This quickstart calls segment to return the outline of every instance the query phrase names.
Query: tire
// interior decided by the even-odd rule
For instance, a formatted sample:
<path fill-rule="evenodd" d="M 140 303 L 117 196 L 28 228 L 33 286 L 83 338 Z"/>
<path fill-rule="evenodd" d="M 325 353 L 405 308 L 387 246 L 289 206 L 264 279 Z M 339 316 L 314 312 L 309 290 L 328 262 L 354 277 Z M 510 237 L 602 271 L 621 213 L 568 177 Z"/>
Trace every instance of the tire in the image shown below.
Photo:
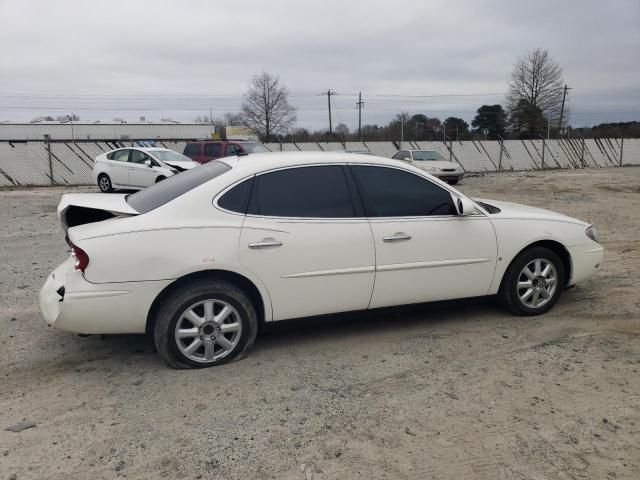
<path fill-rule="evenodd" d="M 254 343 L 258 328 L 257 314 L 251 301 L 241 289 L 230 283 L 219 280 L 212 279 L 188 282 L 172 292 L 161 303 L 157 311 L 153 332 L 155 345 L 162 360 L 170 367 L 179 369 L 192 368 L 203 368 L 220 365 L 239 359 L 246 355 Z M 214 318 L 224 312 L 228 315 L 221 323 Z M 183 331 L 184 338 L 178 338 L 177 330 Z M 207 314 L 207 304 L 211 304 L 210 311 L 213 315 Z M 188 351 L 195 346 L 193 351 Z M 197 323 L 202 322 L 198 327 Z"/>
<path fill-rule="evenodd" d="M 97 182 L 101 192 L 105 193 L 109 193 L 113 192 L 112 181 L 111 183 L 110 177 L 106 174 L 103 173 L 98 176 Z"/>
<path fill-rule="evenodd" d="M 566 273 L 562 261 L 556 253 L 544 247 L 532 247 L 520 253 L 511 263 L 504 275 L 499 293 L 499 297 L 504 307 L 516 314 L 524 316 L 530 316 L 543 314 L 553 307 L 558 300 L 565 284 Z M 547 274 L 543 275 L 546 270 L 547 266 L 551 266 Z M 526 267 L 528 273 L 524 272 Z M 537 261 L 541 262 L 537 265 Z"/>
<path fill-rule="evenodd" d="M 451 185 L 455 185 L 459 183 L 459 180 L 457 179 L 453 180 L 450 180 L 448 183 Z"/>
<path fill-rule="evenodd" d="M 157 176 L 155 183 L 158 183 L 166 179 L 166 177 L 164 176 L 159 176 L 158 178 Z"/>

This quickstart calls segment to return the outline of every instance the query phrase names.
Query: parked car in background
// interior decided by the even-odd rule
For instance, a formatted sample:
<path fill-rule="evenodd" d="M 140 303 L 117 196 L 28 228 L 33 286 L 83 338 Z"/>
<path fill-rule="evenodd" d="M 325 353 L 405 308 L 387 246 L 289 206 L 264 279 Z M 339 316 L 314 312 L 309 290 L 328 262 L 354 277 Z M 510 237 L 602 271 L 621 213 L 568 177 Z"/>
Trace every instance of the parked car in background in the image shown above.
<path fill-rule="evenodd" d="M 114 150 L 96 157 L 92 173 L 94 180 L 102 192 L 106 193 L 111 192 L 115 189 L 141 189 L 154 184 L 182 171 L 190 169 L 198 165 L 192 160 L 170 149 L 150 147 L 128 147 Z"/>
<path fill-rule="evenodd" d="M 262 144 L 255 142 L 238 141 L 228 140 L 204 140 L 202 141 L 188 142 L 184 149 L 183 154 L 198 163 L 203 164 L 215 159 L 226 157 L 255 153 L 266 153 L 271 151 Z"/>
<path fill-rule="evenodd" d="M 416 167 L 421 169 L 442 180 L 454 185 L 458 183 L 464 176 L 464 171 L 462 167 L 459 163 L 445 160 L 440 153 L 434 150 L 409 150 L 405 149 L 398 152 L 391 157 L 395 159 L 407 161 Z"/>
<path fill-rule="evenodd" d="M 191 170 L 130 195 L 64 194 L 57 209 L 73 255 L 50 275 L 40 293 L 40 305 L 46 322 L 58 328 L 83 334 L 150 333 L 163 360 L 173 368 L 204 367 L 225 363 L 245 353 L 252 346 L 260 323 L 279 320 L 398 305 L 497 294 L 505 306 L 516 315 L 544 314 L 556 303 L 563 289 L 593 276 L 604 255 L 593 227 L 582 221 L 551 211 L 509 203 L 473 200 L 420 169 L 381 157 L 333 152 L 277 153 L 225 158 Z"/>

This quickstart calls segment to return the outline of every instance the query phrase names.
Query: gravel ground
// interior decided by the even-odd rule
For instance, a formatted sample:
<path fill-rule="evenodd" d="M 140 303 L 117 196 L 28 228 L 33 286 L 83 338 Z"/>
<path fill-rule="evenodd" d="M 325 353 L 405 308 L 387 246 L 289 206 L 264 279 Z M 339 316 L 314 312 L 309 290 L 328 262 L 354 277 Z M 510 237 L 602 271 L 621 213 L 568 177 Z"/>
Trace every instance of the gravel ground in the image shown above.
<path fill-rule="evenodd" d="M 280 323 L 261 335 L 248 359 L 213 369 L 189 371 L 167 370 L 143 336 L 80 337 L 48 328 L 41 319 L 36 296 L 48 273 L 66 257 L 66 247 L 54 210 L 63 191 L 88 189 L 33 189 L 0 192 L 0 263 L 0 479 L 136 478 L 227 479 L 462 478 L 512 479 L 640 478 L 640 188 L 640 168 L 502 174 L 466 179 L 460 189 L 476 196 L 514 201 L 549 208 L 590 221 L 598 227 L 607 253 L 597 277 L 565 293 L 556 308 L 539 318 L 512 317 L 488 299 L 352 314 L 331 319 Z M 18 433 L 4 430 L 23 421 L 36 425 Z"/>

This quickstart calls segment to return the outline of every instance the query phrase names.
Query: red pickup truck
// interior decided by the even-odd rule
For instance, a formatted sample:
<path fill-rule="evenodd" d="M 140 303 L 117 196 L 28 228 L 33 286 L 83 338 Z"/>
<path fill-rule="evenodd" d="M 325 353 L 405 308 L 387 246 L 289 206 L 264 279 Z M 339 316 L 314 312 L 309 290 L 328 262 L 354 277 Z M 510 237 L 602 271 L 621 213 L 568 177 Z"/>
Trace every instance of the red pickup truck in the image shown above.
<path fill-rule="evenodd" d="M 259 143 L 251 142 L 224 140 L 204 140 L 202 141 L 196 141 L 187 143 L 184 149 L 183 154 L 196 162 L 203 164 L 215 159 L 242 154 L 259 153 L 269 152 L 270 150 Z"/>

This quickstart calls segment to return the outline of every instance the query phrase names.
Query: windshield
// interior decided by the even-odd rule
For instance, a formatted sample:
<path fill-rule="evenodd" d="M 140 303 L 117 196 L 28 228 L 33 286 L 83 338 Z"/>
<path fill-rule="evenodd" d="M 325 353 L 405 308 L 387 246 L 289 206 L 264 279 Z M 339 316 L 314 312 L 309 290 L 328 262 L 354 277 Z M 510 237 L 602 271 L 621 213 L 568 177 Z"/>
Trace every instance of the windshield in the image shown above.
<path fill-rule="evenodd" d="M 163 162 L 169 161 L 178 162 L 193 162 L 190 158 L 171 150 L 152 150 L 147 152 L 155 158 Z"/>
<path fill-rule="evenodd" d="M 226 163 L 218 161 L 213 161 L 204 165 L 193 168 L 172 176 L 158 183 L 132 194 L 128 195 L 126 198 L 127 203 L 139 213 L 146 213 L 167 203 L 214 178 L 218 177 L 231 169 Z"/>
<path fill-rule="evenodd" d="M 413 151 L 413 161 L 438 161 L 444 159 L 438 152 L 434 151 Z"/>
<path fill-rule="evenodd" d="M 270 150 L 262 145 L 257 143 L 244 143 L 243 142 L 242 147 L 246 153 L 261 153 L 270 152 Z"/>

